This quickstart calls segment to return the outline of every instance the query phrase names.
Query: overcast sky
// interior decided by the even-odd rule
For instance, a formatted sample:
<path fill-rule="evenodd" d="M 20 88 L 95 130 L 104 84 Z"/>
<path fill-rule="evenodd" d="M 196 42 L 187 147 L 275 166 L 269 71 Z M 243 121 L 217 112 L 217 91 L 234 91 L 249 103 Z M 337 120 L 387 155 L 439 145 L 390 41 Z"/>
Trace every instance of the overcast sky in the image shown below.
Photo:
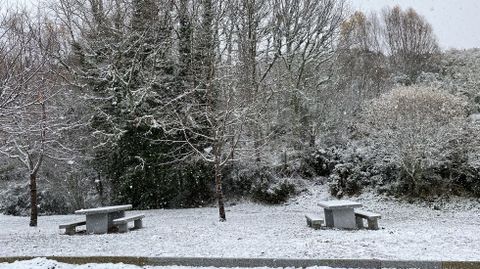
<path fill-rule="evenodd" d="M 374 10 L 379 11 L 386 6 L 393 6 L 398 5 L 404 8 L 412 7 L 420 14 L 424 16 L 432 25 L 440 44 L 443 49 L 454 48 L 465 48 L 480 47 L 480 0 L 349 0 L 353 10 L 359 9 L 366 11 Z"/>
<path fill-rule="evenodd" d="M 465 48 L 480 47 L 480 0 L 348 0 L 353 10 L 360 9 L 367 12 L 372 10 L 379 11 L 386 6 L 392 6 L 399 5 L 403 8 L 411 7 L 426 18 L 432 25 L 440 44 L 443 49 L 456 48 Z M 32 3 L 38 2 L 33 0 L 0 0 L 0 5 L 4 5 L 8 3 Z"/>

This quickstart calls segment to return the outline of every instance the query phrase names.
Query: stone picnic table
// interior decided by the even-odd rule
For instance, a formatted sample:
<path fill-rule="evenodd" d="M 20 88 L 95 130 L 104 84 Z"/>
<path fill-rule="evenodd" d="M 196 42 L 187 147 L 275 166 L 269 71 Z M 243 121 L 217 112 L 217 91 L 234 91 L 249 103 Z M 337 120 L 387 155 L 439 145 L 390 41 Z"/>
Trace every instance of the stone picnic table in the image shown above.
<path fill-rule="evenodd" d="M 81 214 L 86 215 L 86 232 L 90 234 L 104 234 L 108 232 L 114 227 L 113 220 L 125 217 L 125 210 L 133 209 L 131 203 L 126 205 L 121 205 L 102 207 L 86 209 L 83 209 L 75 211 L 75 214 Z"/>
<path fill-rule="evenodd" d="M 362 207 L 362 204 L 346 200 L 334 200 L 332 201 L 322 201 L 317 204 L 324 208 L 325 220 L 325 224 L 327 227 L 331 227 L 347 229 L 357 229 L 355 218 L 354 208 Z"/>

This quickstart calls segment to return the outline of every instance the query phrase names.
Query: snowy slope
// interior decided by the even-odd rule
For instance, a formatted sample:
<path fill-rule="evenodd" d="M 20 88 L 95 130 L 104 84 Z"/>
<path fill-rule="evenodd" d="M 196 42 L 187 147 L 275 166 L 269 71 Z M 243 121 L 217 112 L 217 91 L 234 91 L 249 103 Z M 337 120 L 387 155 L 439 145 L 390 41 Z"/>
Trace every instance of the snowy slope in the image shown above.
<path fill-rule="evenodd" d="M 462 200 L 446 205 L 446 209 L 438 210 L 413 204 L 382 199 L 372 195 L 366 195 L 351 199 L 363 202 L 364 208 L 382 214 L 382 218 L 379 222 L 381 229 L 377 231 L 312 230 L 306 226 L 304 215 L 310 212 L 322 212 L 316 204 L 318 200 L 331 199 L 322 185 L 312 189 L 309 194 L 296 198 L 287 205 L 277 206 L 266 206 L 248 203 L 228 207 L 227 222 L 222 223 L 217 221 L 217 212 L 215 208 L 143 211 L 145 228 L 125 234 L 85 235 L 66 236 L 58 228 L 58 224 L 82 218 L 75 215 L 39 217 L 39 228 L 28 228 L 28 218 L 0 215 L 0 256 L 33 255 L 37 256 L 60 255 L 70 256 L 89 255 L 98 255 L 204 257 L 333 258 L 365 258 L 431 260 L 480 260 L 480 210 L 477 202 Z"/>

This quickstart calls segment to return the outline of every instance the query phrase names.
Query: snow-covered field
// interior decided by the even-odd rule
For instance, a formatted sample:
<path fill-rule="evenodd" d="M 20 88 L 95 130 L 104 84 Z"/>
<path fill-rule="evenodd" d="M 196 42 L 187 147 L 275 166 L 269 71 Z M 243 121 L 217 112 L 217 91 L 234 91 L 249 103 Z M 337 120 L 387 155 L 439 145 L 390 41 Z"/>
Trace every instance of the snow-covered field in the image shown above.
<path fill-rule="evenodd" d="M 435 210 L 430 207 L 389 200 L 368 194 L 352 199 L 363 203 L 364 208 L 382 214 L 382 218 L 379 222 L 381 229 L 377 231 L 361 230 L 354 231 L 336 230 L 314 230 L 306 226 L 304 213 L 321 212 L 316 202 L 325 199 L 332 199 L 326 192 L 324 186 L 318 186 L 309 193 L 293 200 L 287 205 L 277 206 L 266 206 L 248 203 L 227 207 L 227 222 L 218 222 L 216 208 L 141 211 L 145 214 L 144 224 L 145 228 L 124 234 L 88 235 L 64 236 L 57 226 L 62 223 L 81 219 L 83 216 L 73 215 L 40 217 L 38 228 L 28 228 L 28 218 L 0 215 L 0 256 L 21 256 L 26 255 L 39 256 L 62 255 L 66 256 L 99 255 L 193 257 L 242 257 L 287 258 L 366 258 L 422 260 L 480 260 L 480 207 L 478 201 L 460 200 L 447 204 L 440 210 Z"/>

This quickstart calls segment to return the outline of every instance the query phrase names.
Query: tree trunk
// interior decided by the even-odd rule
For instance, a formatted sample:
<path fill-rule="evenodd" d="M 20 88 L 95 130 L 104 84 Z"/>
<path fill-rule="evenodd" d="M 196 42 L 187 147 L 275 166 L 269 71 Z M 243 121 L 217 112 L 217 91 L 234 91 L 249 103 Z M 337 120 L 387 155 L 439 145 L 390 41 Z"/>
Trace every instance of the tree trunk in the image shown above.
<path fill-rule="evenodd" d="M 191 82 L 192 80 L 192 30 L 192 26 L 191 19 L 188 14 L 188 0 L 181 0 L 179 4 L 179 9 L 178 11 L 180 28 L 179 29 L 179 38 L 178 42 L 180 69 L 179 73 L 180 79 L 184 82 Z M 181 85 L 184 87 L 187 85 Z"/>
<path fill-rule="evenodd" d="M 221 167 L 217 160 L 215 163 L 215 180 L 216 194 L 219 212 L 219 219 L 221 222 L 226 221 L 226 217 L 224 203 L 224 197 L 222 183 Z"/>
<path fill-rule="evenodd" d="M 43 92 L 40 96 L 42 112 L 42 128 L 40 133 L 41 135 L 40 144 L 41 142 L 41 150 L 40 155 L 35 165 L 34 165 L 32 160 L 32 156 L 29 155 L 28 157 L 30 172 L 30 194 L 31 210 L 30 227 L 37 227 L 38 210 L 37 205 L 37 183 L 36 179 L 37 179 L 38 172 L 42 164 L 44 155 L 44 151 L 46 128 L 45 124 L 46 120 L 46 112 Z"/>
<path fill-rule="evenodd" d="M 260 151 L 261 145 L 261 141 L 262 137 L 261 136 L 261 132 L 260 127 L 256 124 L 258 123 L 253 123 L 254 127 L 254 133 L 253 135 L 255 140 L 254 141 L 254 147 L 255 161 L 258 163 L 262 162 L 261 161 L 261 149 Z"/>
<path fill-rule="evenodd" d="M 37 225 L 38 210 L 37 205 L 37 187 L 36 180 L 37 174 L 35 173 L 31 173 L 30 176 L 30 197 L 31 207 L 30 226 L 32 227 L 36 227 Z"/>
<path fill-rule="evenodd" d="M 101 206 L 105 206 L 105 200 L 104 189 L 103 182 L 100 175 L 98 175 L 98 178 L 97 191 L 100 198 L 100 204 Z M 82 207 L 86 206 L 83 203 Z"/>
<path fill-rule="evenodd" d="M 310 148 L 314 148 L 315 147 L 316 137 L 316 132 L 315 125 L 314 125 L 312 126 L 311 127 L 310 131 L 309 136 L 310 134 L 309 141 L 309 146 Z"/>

